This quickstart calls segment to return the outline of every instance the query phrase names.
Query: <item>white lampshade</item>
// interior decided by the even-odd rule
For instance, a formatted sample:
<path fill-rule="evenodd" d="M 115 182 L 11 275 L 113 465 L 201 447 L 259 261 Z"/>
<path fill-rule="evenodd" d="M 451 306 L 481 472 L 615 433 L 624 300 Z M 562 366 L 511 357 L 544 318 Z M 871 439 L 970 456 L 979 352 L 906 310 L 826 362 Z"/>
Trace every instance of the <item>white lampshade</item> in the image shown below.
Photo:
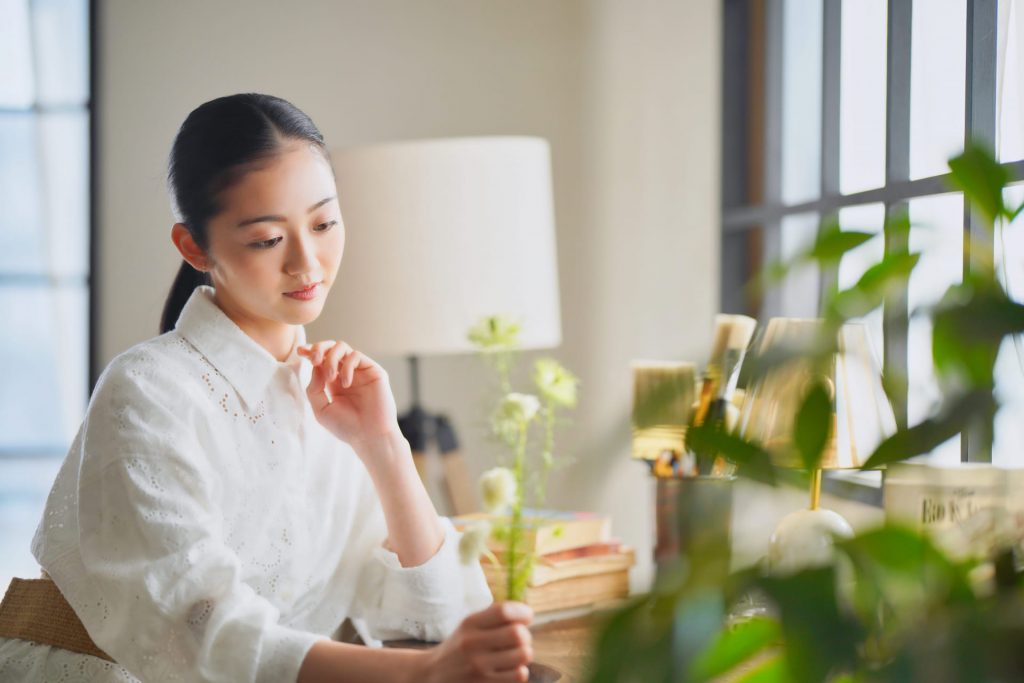
<path fill-rule="evenodd" d="M 314 337 L 341 338 L 375 356 L 426 355 L 473 351 L 465 334 L 481 317 L 502 314 L 520 322 L 522 348 L 552 348 L 561 342 L 560 312 L 549 145 L 544 139 L 523 137 L 481 137 L 400 142 L 332 151 L 341 211 L 347 233 L 344 260 L 320 318 L 308 326 Z"/>

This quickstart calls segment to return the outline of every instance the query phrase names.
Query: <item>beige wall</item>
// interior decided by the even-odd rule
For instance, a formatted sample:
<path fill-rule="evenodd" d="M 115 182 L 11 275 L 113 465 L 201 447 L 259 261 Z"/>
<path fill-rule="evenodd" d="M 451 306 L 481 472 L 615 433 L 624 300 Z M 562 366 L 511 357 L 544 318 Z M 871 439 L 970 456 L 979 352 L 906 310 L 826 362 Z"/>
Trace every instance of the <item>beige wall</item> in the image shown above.
<path fill-rule="evenodd" d="M 652 486 L 642 467 L 628 460 L 629 359 L 640 357 L 703 359 L 718 298 L 719 0 L 549 0 L 311 1 L 289 4 L 268 0 L 182 0 L 171 3 L 107 0 L 101 4 L 100 98 L 100 362 L 155 333 L 161 305 L 179 261 L 167 235 L 172 221 L 164 185 L 164 164 L 175 130 L 191 108 L 215 96 L 249 89 L 281 95 L 308 111 L 334 146 L 415 137 L 516 133 L 543 136 L 552 142 L 564 338 L 555 354 L 581 375 L 583 400 L 571 426 L 562 435 L 563 450 L 576 461 L 554 479 L 550 499 L 559 505 L 611 512 L 616 533 L 637 547 L 641 563 L 633 578 L 638 587 L 647 582 L 652 531 Z M 494 454 L 484 438 L 480 370 L 474 358 L 425 359 L 422 379 L 426 403 L 453 416 L 475 473 L 492 464 Z M 406 401 L 407 382 L 402 362 L 387 361 L 400 406 Z"/>

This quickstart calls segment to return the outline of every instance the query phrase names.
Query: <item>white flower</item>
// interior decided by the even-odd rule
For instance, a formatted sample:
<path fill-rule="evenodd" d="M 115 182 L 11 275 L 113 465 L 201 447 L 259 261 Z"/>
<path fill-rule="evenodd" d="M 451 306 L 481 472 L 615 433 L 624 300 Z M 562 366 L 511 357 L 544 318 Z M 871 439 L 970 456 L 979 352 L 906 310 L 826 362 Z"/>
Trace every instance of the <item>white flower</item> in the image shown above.
<path fill-rule="evenodd" d="M 577 402 L 577 394 L 578 378 L 552 358 L 543 358 L 536 361 L 534 368 L 533 379 L 541 394 L 546 400 L 563 407 L 574 407 Z"/>
<path fill-rule="evenodd" d="M 459 551 L 460 561 L 464 564 L 468 565 L 478 561 L 480 555 L 488 549 L 486 543 L 491 531 L 491 526 L 485 519 L 464 530 L 459 542 Z"/>
<path fill-rule="evenodd" d="M 540 407 L 540 401 L 535 395 L 512 392 L 505 397 L 499 409 L 499 413 L 508 418 L 523 423 L 528 423 L 533 420 L 539 411 Z"/>
<path fill-rule="evenodd" d="M 504 315 L 495 315 L 482 318 L 469 330 L 466 338 L 483 352 L 510 351 L 516 349 L 519 343 L 518 337 L 520 330 L 519 323 Z"/>
<path fill-rule="evenodd" d="M 513 392 L 506 395 L 499 405 L 492 420 L 494 432 L 506 443 L 510 445 L 517 443 L 521 432 L 538 414 L 540 407 L 540 400 L 534 395 Z"/>
<path fill-rule="evenodd" d="M 492 513 L 499 512 L 513 504 L 517 496 L 517 484 L 513 473 L 506 467 L 495 467 L 483 473 L 480 478 L 479 483 L 481 495 L 485 509 Z"/>

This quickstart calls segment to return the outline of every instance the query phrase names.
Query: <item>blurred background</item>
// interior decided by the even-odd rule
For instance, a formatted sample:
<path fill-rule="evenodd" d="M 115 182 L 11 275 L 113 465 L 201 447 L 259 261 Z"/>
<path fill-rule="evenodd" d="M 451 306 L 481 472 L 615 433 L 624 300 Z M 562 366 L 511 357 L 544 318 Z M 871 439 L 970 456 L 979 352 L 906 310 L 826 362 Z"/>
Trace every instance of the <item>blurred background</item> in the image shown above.
<path fill-rule="evenodd" d="M 998 150 L 1003 161 L 1024 159 L 1016 9 L 1010 0 L 891 0 L 914 10 L 907 26 L 893 25 L 886 0 L 317 0 L 182 0 L 173 3 L 126 0 L 0 0 L 0 520 L 0 577 L 38 574 L 27 548 L 50 484 L 82 419 L 91 385 L 112 357 L 156 333 L 161 307 L 180 261 L 168 235 L 173 221 L 165 185 L 166 158 L 176 129 L 194 107 L 214 97 L 248 90 L 280 95 L 310 114 L 333 148 L 394 140 L 507 134 L 543 137 L 551 147 L 563 343 L 551 353 L 581 377 L 581 405 L 559 436 L 560 450 L 574 462 L 555 474 L 548 493 L 551 506 L 611 514 L 616 534 L 638 550 L 633 587 L 649 585 L 654 521 L 653 478 L 630 458 L 631 358 L 706 360 L 714 313 L 815 315 L 822 279 L 816 271 L 801 272 L 758 301 L 745 298 L 743 284 L 765 263 L 787 255 L 813 238 L 822 217 L 837 213 L 851 227 L 881 231 L 885 211 L 901 203 L 930 228 L 911 237 L 939 245 L 911 281 L 907 296 L 917 306 L 963 275 L 963 200 L 936 180 L 970 128 L 971 93 L 985 87 L 998 104 Z M 485 372 L 474 356 L 423 358 L 423 401 L 453 419 L 472 475 L 495 464 L 481 405 Z M 873 318 L 875 351 L 910 381 L 896 415 L 913 420 L 931 406 L 926 329 L 884 326 Z M 1007 353 L 999 371 L 1003 397 L 1016 408 L 1002 411 L 994 461 L 1024 465 L 1024 382 L 1018 355 Z M 735 542 L 756 557 L 775 522 L 805 496 L 798 492 L 773 515 L 756 503 L 770 493 L 751 488 L 734 514 Z M 852 520 L 880 518 L 879 479 L 851 477 L 825 488 L 840 497 L 829 504 Z M 880 236 L 841 263 L 839 280 L 851 283 L 884 246 Z M 404 359 L 384 357 L 400 408 L 408 402 L 410 388 Z M 999 30 L 970 43 L 969 13 L 985 10 Z M 935 455 L 953 460 L 972 458 L 959 439 Z M 1008 272 L 1023 281 L 1020 243 L 997 246 L 1017 255 Z M 905 158 L 906 173 L 892 173 L 887 153 Z"/>

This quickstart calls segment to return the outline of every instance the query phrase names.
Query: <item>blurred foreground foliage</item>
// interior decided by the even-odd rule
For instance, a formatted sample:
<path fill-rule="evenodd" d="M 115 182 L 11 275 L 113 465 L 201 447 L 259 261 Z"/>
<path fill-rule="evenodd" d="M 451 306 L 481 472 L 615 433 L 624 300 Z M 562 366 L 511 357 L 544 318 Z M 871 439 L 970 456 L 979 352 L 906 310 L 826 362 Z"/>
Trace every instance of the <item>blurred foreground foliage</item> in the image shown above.
<path fill-rule="evenodd" d="M 959 560 L 947 556 L 923 534 L 888 525 L 837 543 L 834 565 L 776 577 L 757 567 L 731 573 L 720 570 L 729 560 L 718 555 L 723 544 L 693 548 L 677 572 L 660 578 L 650 593 L 636 597 L 604 618 L 593 648 L 590 683 L 742 681 L 747 683 L 845 681 L 1003 682 L 1024 680 L 1024 582 L 1017 538 L 995 546 L 991 556 Z M 949 288 L 936 306 L 913 314 L 929 316 L 933 324 L 932 353 L 943 399 L 933 415 L 915 425 L 900 427 L 876 449 L 865 464 L 866 470 L 927 453 L 959 432 L 970 431 L 975 449 L 991 452 L 993 421 L 998 407 L 994 393 L 996 357 L 1005 338 L 1024 333 L 1024 305 L 1013 300 L 997 276 L 991 256 L 995 227 L 1003 227 L 1024 211 L 1024 205 L 1007 205 L 1005 189 L 1013 179 L 986 147 L 973 144 L 949 162 L 949 179 L 988 230 L 964 243 L 972 265 L 962 282 Z M 797 361 L 825 366 L 837 351 L 837 334 L 843 323 L 899 300 L 921 255 L 910 250 L 908 216 L 889 216 L 883 229 L 887 252 L 850 287 L 827 292 L 822 306 L 823 332 L 813 344 L 752 358 L 743 372 L 755 377 L 779 365 Z M 710 423 L 688 429 L 689 447 L 720 452 L 736 464 L 739 475 L 772 484 L 793 479 L 793 471 L 775 468 L 765 447 Z M 874 233 L 842 229 L 836 222 L 823 223 L 815 242 L 790 262 L 770 266 L 752 288 L 771 286 L 796 268 L 812 265 L 833 270 L 846 253 L 875 237 Z M 829 436 L 831 408 L 821 386 L 809 386 L 793 425 L 793 442 L 808 470 L 819 463 Z M 741 606 L 753 596 L 768 608 L 753 616 L 743 616 Z"/>

